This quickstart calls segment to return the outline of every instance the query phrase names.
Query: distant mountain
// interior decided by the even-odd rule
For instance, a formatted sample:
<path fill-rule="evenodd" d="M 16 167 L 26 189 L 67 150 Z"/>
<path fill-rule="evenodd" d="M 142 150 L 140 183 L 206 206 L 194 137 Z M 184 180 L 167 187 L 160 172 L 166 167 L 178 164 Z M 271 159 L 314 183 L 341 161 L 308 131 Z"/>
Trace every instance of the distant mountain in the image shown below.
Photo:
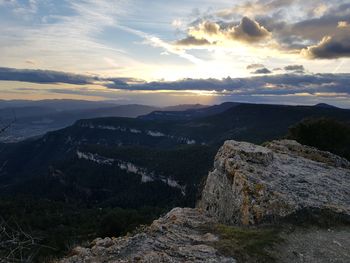
<path fill-rule="evenodd" d="M 314 106 L 314 107 L 327 108 L 338 108 L 338 107 L 324 103 L 319 103 L 315 105 Z"/>
<path fill-rule="evenodd" d="M 107 107 L 112 107 L 117 105 L 116 103 L 101 101 L 90 101 L 82 100 L 60 99 L 54 99 L 50 100 L 35 100 L 37 101 L 29 100 L 0 100 L 0 108 L 31 107 L 41 107 L 50 108 L 54 109 L 58 111 L 79 110 L 98 108 Z"/>
<path fill-rule="evenodd" d="M 79 120 L 73 125 L 64 129 L 48 133 L 43 137 L 14 144 L 0 144 L 0 195 L 27 195 L 69 202 L 128 207 L 137 207 L 141 205 L 163 206 L 172 205 L 194 205 L 197 190 L 202 180 L 211 166 L 215 153 L 225 140 L 232 139 L 257 143 L 278 138 L 286 134 L 290 126 L 306 118 L 313 117 L 330 117 L 346 121 L 350 121 L 350 110 L 307 106 L 291 106 L 248 104 L 238 104 L 221 113 L 200 118 L 173 120 L 150 120 L 139 118 L 129 118 L 111 117 Z"/>
<path fill-rule="evenodd" d="M 36 101 L 30 100 L 0 100 L 0 109 L 5 108 L 30 107 L 41 107 L 50 108 L 54 109 L 58 111 L 81 110 L 101 108 L 109 108 L 111 107 L 124 105 L 126 104 L 119 104 L 115 101 L 91 101 L 81 100 L 63 99 L 59 99 L 37 100 Z M 208 107 L 208 105 L 194 104 L 181 104 L 179 105 L 170 106 L 164 107 L 153 107 L 159 110 L 174 111 L 182 111 L 190 109 L 197 109 L 201 108 Z"/>
<path fill-rule="evenodd" d="M 162 108 L 162 111 L 185 111 L 191 109 L 199 109 L 209 107 L 208 105 L 194 104 L 180 104 L 182 105 L 178 105 L 165 107 Z"/>
<path fill-rule="evenodd" d="M 12 107 L 0 108 L 0 118 L 3 120 L 17 118 L 22 118 L 33 117 L 42 116 L 45 114 L 55 114 L 59 112 L 55 109 L 50 107 L 36 106 L 24 106 L 22 107 Z"/>
<path fill-rule="evenodd" d="M 206 106 L 199 105 L 195 108 L 187 109 L 188 110 L 179 111 L 169 110 L 155 111 L 149 114 L 142 116 L 138 117 L 141 119 L 148 120 L 189 120 L 197 118 L 200 118 L 217 114 L 221 113 L 231 108 L 239 105 L 239 103 L 231 102 L 227 102 L 219 105 L 210 106 L 204 107 Z"/>
<path fill-rule="evenodd" d="M 16 118 L 15 123 L 4 133 L 0 135 L 0 142 L 14 142 L 35 136 L 42 135 L 47 132 L 63 128 L 73 124 L 76 120 L 87 118 L 110 117 L 130 117 L 134 118 L 140 115 L 149 113 L 160 108 L 150 106 L 140 105 L 119 105 L 111 107 L 104 107 L 88 109 L 84 109 L 66 110 L 62 111 L 52 107 L 35 106 L 13 107 L 0 109 L 0 120 L 5 123 L 10 121 Z"/>
<path fill-rule="evenodd" d="M 76 121 L 80 119 L 104 117 L 127 117 L 134 118 L 138 116 L 148 114 L 154 111 L 168 110 L 177 111 L 187 110 L 192 108 L 199 109 L 205 107 L 204 105 L 194 104 L 172 106 L 163 108 L 151 106 L 134 104 L 126 105 L 116 105 L 115 103 L 102 101 L 96 102 L 92 101 L 72 100 L 46 100 L 34 101 L 18 100 L 8 101 L 0 100 L 0 122 L 6 123 L 15 119 L 17 120 L 6 133 L 0 135 L 0 142 L 15 142 L 35 136 L 43 135 L 47 132 L 63 128 L 73 124 Z"/>

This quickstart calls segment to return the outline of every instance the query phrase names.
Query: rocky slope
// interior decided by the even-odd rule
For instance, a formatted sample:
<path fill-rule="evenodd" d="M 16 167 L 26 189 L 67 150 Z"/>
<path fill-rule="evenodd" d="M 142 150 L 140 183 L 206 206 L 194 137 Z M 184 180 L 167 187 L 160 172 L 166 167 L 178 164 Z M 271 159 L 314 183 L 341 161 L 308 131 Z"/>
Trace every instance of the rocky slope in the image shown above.
<path fill-rule="evenodd" d="M 347 249 L 350 245 L 350 162 L 328 152 L 323 152 L 311 147 L 303 146 L 294 141 L 282 140 L 268 143 L 263 147 L 244 142 L 226 141 L 216 156 L 213 171 L 209 173 L 197 209 L 183 208 L 176 208 L 140 232 L 126 237 L 98 239 L 94 241 L 86 248 L 79 247 L 74 249 L 69 257 L 60 261 L 64 263 L 97 262 L 272 262 L 350 262 L 350 255 Z M 300 221 L 313 219 L 317 223 L 321 222 L 325 214 L 328 221 L 326 229 L 309 222 L 306 228 L 298 225 Z M 233 227 L 217 224 L 235 225 Z"/>
<path fill-rule="evenodd" d="M 151 226 L 146 228 L 141 232 L 133 236 L 129 236 L 117 238 L 96 239 L 91 243 L 89 248 L 78 247 L 73 250 L 70 257 L 61 261 L 63 263 L 80 263 L 84 262 L 88 263 L 101 262 L 213 262 L 232 263 L 237 262 L 232 258 L 223 256 L 217 253 L 217 250 L 210 245 L 210 243 L 217 240 L 216 236 L 201 230 L 203 226 L 214 222 L 213 218 L 208 217 L 197 209 L 183 208 L 175 208 L 165 216 L 153 222 Z"/>

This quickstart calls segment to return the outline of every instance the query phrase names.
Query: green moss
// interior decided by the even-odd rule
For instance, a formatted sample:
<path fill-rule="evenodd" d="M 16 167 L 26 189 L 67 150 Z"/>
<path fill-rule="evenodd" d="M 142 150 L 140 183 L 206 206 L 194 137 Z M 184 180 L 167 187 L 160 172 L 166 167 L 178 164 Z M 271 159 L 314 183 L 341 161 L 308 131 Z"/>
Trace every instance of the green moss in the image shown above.
<path fill-rule="evenodd" d="M 283 241 L 279 235 L 279 231 L 277 229 L 255 228 L 250 228 L 234 227 L 222 225 L 213 225 L 211 231 L 218 235 L 220 239 L 212 244 L 220 253 L 227 256 L 231 256 L 237 259 L 238 262 L 275 262 L 275 259 L 273 255 L 273 249 L 274 245 Z"/>

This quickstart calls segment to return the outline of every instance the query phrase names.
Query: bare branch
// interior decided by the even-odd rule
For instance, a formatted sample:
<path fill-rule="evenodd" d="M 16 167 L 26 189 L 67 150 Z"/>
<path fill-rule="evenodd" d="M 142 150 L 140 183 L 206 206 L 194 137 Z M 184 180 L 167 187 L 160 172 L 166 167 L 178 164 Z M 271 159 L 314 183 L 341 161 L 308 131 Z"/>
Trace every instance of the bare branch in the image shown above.
<path fill-rule="evenodd" d="M 27 262 L 31 262 L 36 253 L 38 252 L 41 247 L 40 243 L 40 239 L 33 237 L 30 233 L 26 232 L 15 222 L 11 224 L 4 220 L 5 219 L 0 218 L 0 263 L 5 263 Z"/>

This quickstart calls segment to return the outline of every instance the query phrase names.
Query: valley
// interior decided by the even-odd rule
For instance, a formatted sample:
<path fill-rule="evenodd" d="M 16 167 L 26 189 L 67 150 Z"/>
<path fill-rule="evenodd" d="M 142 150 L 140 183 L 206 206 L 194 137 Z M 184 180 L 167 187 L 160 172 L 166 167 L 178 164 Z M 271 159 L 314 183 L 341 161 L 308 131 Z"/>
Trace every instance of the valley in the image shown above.
<path fill-rule="evenodd" d="M 19 207 L 7 215 L 17 219 L 25 208 L 18 205 L 24 199 L 33 199 L 32 218 L 48 220 L 60 210 L 64 218 L 70 214 L 72 207 L 83 214 L 101 210 L 100 217 L 93 216 L 96 223 L 117 208 L 126 213 L 136 213 L 137 222 L 149 223 L 163 212 L 177 206 L 194 207 L 200 193 L 217 151 L 224 141 L 231 139 L 253 142 L 258 144 L 287 136 L 290 127 L 308 118 L 333 118 L 345 123 L 350 121 L 350 111 L 336 108 L 313 106 L 292 106 L 249 104 L 225 104 L 193 110 L 175 111 L 171 114 L 150 113 L 149 119 L 146 115 L 134 118 L 116 117 L 107 117 L 78 120 L 72 125 L 62 129 L 49 132 L 42 136 L 15 143 L 0 144 L 0 175 L 1 199 L 3 203 L 13 202 L 13 207 Z M 55 207 L 45 216 L 35 211 L 36 202 Z M 90 226 L 80 233 L 79 240 L 89 239 L 89 235 L 96 235 L 94 227 Z M 63 228 L 73 230 L 80 224 L 85 224 L 83 216 Z M 50 244 L 60 247 L 58 254 L 63 252 L 64 240 L 58 241 L 51 238 Z M 34 228 L 36 233 L 46 236 L 48 230 Z M 113 225 L 105 234 L 109 235 L 117 233 Z M 148 217 L 141 213 L 145 209 L 151 211 L 152 216 Z M 25 220 L 23 224 L 33 228 L 32 223 Z M 45 249 L 42 255 L 50 252 Z"/>

